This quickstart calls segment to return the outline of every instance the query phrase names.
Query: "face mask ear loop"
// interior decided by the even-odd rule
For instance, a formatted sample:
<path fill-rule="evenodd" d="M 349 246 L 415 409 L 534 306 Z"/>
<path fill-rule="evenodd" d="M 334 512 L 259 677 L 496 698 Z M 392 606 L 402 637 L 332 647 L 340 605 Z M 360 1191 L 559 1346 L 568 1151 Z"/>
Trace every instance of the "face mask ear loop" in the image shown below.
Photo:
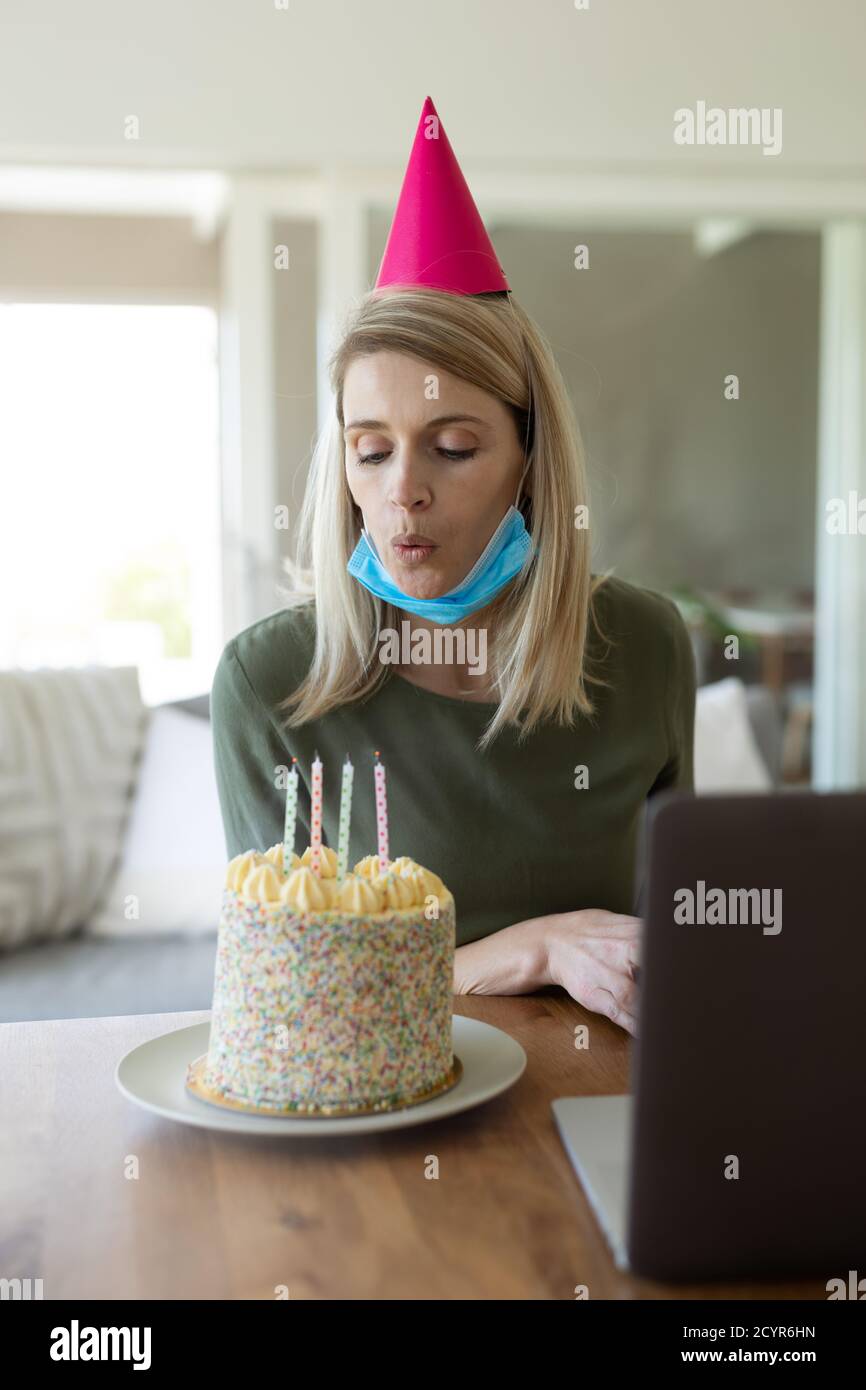
<path fill-rule="evenodd" d="M 364 523 L 362 526 L 362 533 L 374 557 L 381 563 L 381 558 L 372 536 Z"/>
<path fill-rule="evenodd" d="M 505 527 L 510 514 L 506 513 L 498 524 L 496 529 L 467 575 L 460 582 L 455 589 L 462 590 L 467 585 L 472 582 L 475 576 L 479 571 L 497 540 Z"/>

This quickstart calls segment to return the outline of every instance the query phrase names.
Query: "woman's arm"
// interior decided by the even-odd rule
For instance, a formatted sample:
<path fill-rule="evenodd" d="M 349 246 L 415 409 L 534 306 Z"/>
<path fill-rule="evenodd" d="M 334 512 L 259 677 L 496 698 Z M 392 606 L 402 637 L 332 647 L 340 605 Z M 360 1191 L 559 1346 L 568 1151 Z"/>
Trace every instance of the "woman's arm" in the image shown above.
<path fill-rule="evenodd" d="M 640 919 L 600 909 L 589 909 L 524 920 L 455 950 L 454 993 L 511 994 L 529 993 L 548 984 L 558 984 L 587 1009 L 601 1014 L 634 1035 L 636 1002 L 635 971 L 638 963 Z"/>
<path fill-rule="evenodd" d="M 669 788 L 694 792 L 694 736 L 697 678 L 694 650 L 688 628 L 673 600 L 665 598 L 670 614 L 668 637 L 671 645 L 668 666 L 668 681 L 665 712 L 668 735 L 669 755 L 647 796 Z"/>
<path fill-rule="evenodd" d="M 230 641 L 224 649 L 213 678 L 210 703 L 215 775 L 229 859 L 250 849 L 265 850 L 282 839 L 285 809 L 285 793 L 278 784 L 278 769 L 290 766 L 291 755 L 255 691 L 243 666 L 234 641 Z M 306 793 L 302 786 L 298 806 L 298 835 L 309 838 Z"/>
<path fill-rule="evenodd" d="M 454 992 L 458 994 L 517 994 L 530 993 L 550 983 L 546 918 L 535 918 L 517 923 L 456 949 L 454 961 Z"/>

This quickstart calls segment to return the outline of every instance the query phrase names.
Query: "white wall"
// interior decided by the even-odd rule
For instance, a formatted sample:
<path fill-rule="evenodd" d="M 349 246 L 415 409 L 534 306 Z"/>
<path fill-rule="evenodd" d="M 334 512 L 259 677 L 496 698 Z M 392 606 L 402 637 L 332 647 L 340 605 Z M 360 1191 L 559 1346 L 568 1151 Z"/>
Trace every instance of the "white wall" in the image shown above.
<path fill-rule="evenodd" d="M 120 5 L 114 0 L 6 0 L 0 19 L 0 161 L 215 166 L 231 169 L 305 168 L 322 164 L 402 166 L 424 97 L 431 94 L 467 172 L 483 165 L 500 169 L 522 164 L 562 172 L 615 165 L 622 168 L 748 169 L 763 181 L 798 171 L 850 171 L 866 166 L 866 84 L 863 80 L 866 6 L 858 0 L 593 0 L 583 13 L 569 0 L 316 0 L 197 0 L 148 0 L 148 4 Z M 783 153 L 774 159 L 753 148 L 676 148 L 672 142 L 672 112 L 701 98 L 720 105 L 783 108 Z M 141 121 L 138 141 L 125 140 L 123 122 L 132 113 Z"/>
<path fill-rule="evenodd" d="M 94 302 L 217 304 L 219 295 L 219 266 L 216 243 L 196 237 L 189 219 L 169 216 L 104 216 L 82 213 L 0 212 L 0 294 L 40 302 Z"/>

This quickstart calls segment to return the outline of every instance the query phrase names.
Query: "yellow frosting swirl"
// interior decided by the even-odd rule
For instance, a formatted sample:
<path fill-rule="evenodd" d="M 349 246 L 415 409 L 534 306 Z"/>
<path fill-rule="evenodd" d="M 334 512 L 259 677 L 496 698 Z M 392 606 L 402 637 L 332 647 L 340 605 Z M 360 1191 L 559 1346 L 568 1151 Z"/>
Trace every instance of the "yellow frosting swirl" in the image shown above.
<path fill-rule="evenodd" d="M 284 873 L 282 844 L 277 844 L 262 852 L 250 850 L 233 858 L 227 867 L 226 886 L 247 898 L 265 904 L 287 904 L 302 912 L 344 911 L 348 914 L 362 916 L 380 912 L 410 909 L 423 906 L 431 894 L 442 900 L 451 895 L 440 878 L 407 856 L 391 861 L 385 874 L 380 873 L 378 855 L 369 855 L 358 861 L 340 882 L 337 876 L 337 853 L 328 846 L 321 846 L 318 874 L 311 867 L 312 851 L 309 846 L 302 856 L 292 853 L 290 873 Z"/>
<path fill-rule="evenodd" d="M 279 900 L 281 885 L 280 878 L 274 868 L 268 861 L 256 866 L 245 878 L 243 889 L 244 895 L 262 902 L 275 902 Z"/>
<path fill-rule="evenodd" d="M 371 854 L 363 858 L 356 863 L 354 867 L 354 872 L 368 878 L 375 878 L 380 877 L 379 856 Z"/>
<path fill-rule="evenodd" d="M 320 877 L 325 879 L 336 878 L 338 858 L 336 851 L 328 846 L 322 845 L 320 849 L 319 870 Z M 300 863 L 306 866 L 310 866 L 312 862 L 312 847 L 308 847 L 301 856 Z"/>
<path fill-rule="evenodd" d="M 250 850 L 236 856 L 229 862 L 226 875 L 226 886 L 239 892 L 244 888 L 245 882 L 250 873 L 256 866 L 260 858 L 256 851 Z"/>
<path fill-rule="evenodd" d="M 304 912 L 314 912 L 328 910 L 333 906 L 335 879 L 320 878 L 308 865 L 303 864 L 288 875 L 282 887 L 281 899 Z"/>
<path fill-rule="evenodd" d="M 384 893 L 377 882 L 354 873 L 346 874 L 335 905 L 355 915 L 367 914 L 381 911 L 385 905 Z"/>
<path fill-rule="evenodd" d="M 268 861 L 282 874 L 283 870 L 284 856 L 284 851 L 282 843 L 278 843 L 271 847 L 265 852 L 263 857 Z M 299 857 L 296 853 L 292 852 L 290 858 L 291 869 L 298 868 L 301 862 Z"/>
<path fill-rule="evenodd" d="M 443 899 L 448 895 L 448 890 L 441 879 L 436 874 L 422 866 L 416 864 L 410 876 L 420 885 L 422 900 L 431 894 Z"/>
<path fill-rule="evenodd" d="M 418 897 L 417 887 L 409 876 L 389 872 L 378 880 L 383 884 L 387 906 L 391 908 L 406 908 L 416 905 Z"/>

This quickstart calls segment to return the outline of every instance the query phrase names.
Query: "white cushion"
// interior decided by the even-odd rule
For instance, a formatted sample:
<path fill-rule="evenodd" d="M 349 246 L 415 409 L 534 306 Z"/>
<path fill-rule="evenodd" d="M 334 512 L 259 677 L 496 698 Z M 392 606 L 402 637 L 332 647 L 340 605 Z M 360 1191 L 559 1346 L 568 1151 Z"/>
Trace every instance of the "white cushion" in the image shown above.
<path fill-rule="evenodd" d="M 772 779 L 759 751 L 750 724 L 745 686 L 738 677 L 729 677 L 718 682 L 699 687 L 696 700 L 694 752 L 694 769 L 695 789 L 696 793 L 725 792 L 767 791 L 772 789 Z"/>
<path fill-rule="evenodd" d="M 143 738 L 146 713 L 135 667 L 84 666 L 77 668 L 0 671 L 0 945 L 11 946 L 42 937 L 60 937 L 85 924 L 105 891 L 119 858 Z"/>
<path fill-rule="evenodd" d="M 167 707 L 152 709 L 121 865 L 105 902 L 87 926 L 93 935 L 130 937 L 170 932 L 201 933 L 217 929 L 226 869 L 226 848 L 213 765 L 210 721 Z"/>

